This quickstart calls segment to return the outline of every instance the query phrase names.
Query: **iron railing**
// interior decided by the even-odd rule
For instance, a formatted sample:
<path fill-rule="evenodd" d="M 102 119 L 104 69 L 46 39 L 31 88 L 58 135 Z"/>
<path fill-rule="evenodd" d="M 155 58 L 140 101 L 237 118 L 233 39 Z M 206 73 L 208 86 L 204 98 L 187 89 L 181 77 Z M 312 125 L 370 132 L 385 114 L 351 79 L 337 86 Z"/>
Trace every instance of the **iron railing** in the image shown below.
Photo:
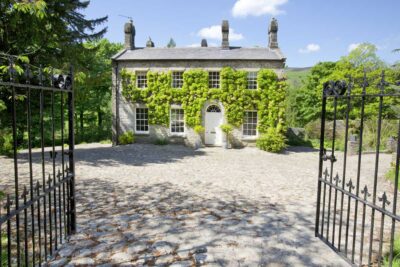
<path fill-rule="evenodd" d="M 383 107 L 388 108 L 388 103 L 395 104 L 394 108 L 399 108 L 400 96 L 398 84 L 392 85 L 386 82 L 384 72 L 381 76 L 376 89 L 369 93 L 366 72 L 361 83 L 361 93 L 353 93 L 354 83 L 350 77 L 350 82 L 338 81 L 325 83 L 322 99 L 318 185 L 315 234 L 351 264 L 361 266 L 378 266 L 385 265 L 392 266 L 399 251 L 395 252 L 396 222 L 400 221 L 397 209 L 397 203 L 399 172 L 400 142 L 400 113 L 389 118 L 384 118 Z M 389 188 L 383 186 L 382 175 L 379 173 L 382 153 L 382 126 L 384 119 L 390 119 L 391 123 L 397 125 L 397 151 L 395 151 L 394 176 L 394 180 L 390 192 L 384 191 Z M 375 148 L 368 152 L 374 163 L 367 166 L 362 161 L 367 155 L 364 145 L 366 117 L 366 103 L 375 101 L 377 112 L 376 116 L 367 118 L 375 123 Z M 353 164 L 349 163 L 350 158 L 349 135 L 350 123 L 356 119 L 349 115 L 354 107 L 359 107 L 361 112 L 357 115 L 358 129 L 355 154 L 352 159 Z M 344 130 L 340 137 L 344 142 L 343 152 L 336 152 L 338 137 L 337 123 L 341 120 Z M 325 139 L 328 133 L 332 136 L 329 145 Z M 374 171 L 366 174 L 363 168 L 370 168 Z M 326 121 L 332 124 L 327 130 Z M 353 173 L 349 174 L 350 168 L 354 169 Z M 327 145 L 331 154 L 328 155 Z M 338 110 L 339 102 L 342 108 Z M 335 166 L 340 162 L 339 168 Z"/>
<path fill-rule="evenodd" d="M 25 64 L 22 76 L 18 74 L 13 57 L 9 57 L 1 63 L 8 63 L 8 75 L 0 76 L 0 95 L 8 108 L 3 113 L 1 129 L 3 134 L 9 130 L 12 140 L 11 158 L 4 157 L 0 159 L 3 164 L 10 163 L 11 168 L 6 169 L 2 167 L 0 180 L 1 190 L 5 192 L 5 196 L 1 202 L 0 213 L 0 244 L 1 266 L 40 266 L 54 254 L 67 237 L 76 231 L 74 145 L 74 100 L 72 67 L 68 75 L 54 75 L 52 71 L 45 72 L 42 67 L 37 68 L 33 66 Z M 68 148 L 63 148 L 66 143 Z"/>

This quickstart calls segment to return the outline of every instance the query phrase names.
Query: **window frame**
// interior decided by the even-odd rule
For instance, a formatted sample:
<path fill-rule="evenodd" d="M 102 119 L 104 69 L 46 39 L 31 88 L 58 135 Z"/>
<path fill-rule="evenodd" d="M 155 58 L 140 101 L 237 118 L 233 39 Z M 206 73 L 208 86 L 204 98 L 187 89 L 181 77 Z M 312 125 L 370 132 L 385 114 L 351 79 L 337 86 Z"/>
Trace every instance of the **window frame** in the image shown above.
<path fill-rule="evenodd" d="M 137 71 L 135 72 L 136 80 L 136 88 L 141 89 L 146 89 L 148 88 L 147 79 L 147 71 Z M 139 87 L 139 81 L 138 77 L 140 76 L 144 76 L 145 78 L 144 87 Z"/>
<path fill-rule="evenodd" d="M 250 90 L 257 90 L 258 88 L 258 84 L 257 80 L 258 72 L 256 71 L 248 71 L 247 76 L 247 89 Z M 255 74 L 255 77 L 250 77 L 248 76 L 252 75 Z M 255 83 L 251 85 L 253 86 L 250 86 L 250 83 Z M 255 88 L 252 88 L 253 87 Z"/>
<path fill-rule="evenodd" d="M 148 114 L 149 110 L 148 107 L 138 106 L 136 107 L 135 108 L 135 133 L 138 134 L 149 134 L 149 121 Z M 147 120 L 147 131 L 145 131 L 137 130 L 138 122 L 137 124 L 138 118 L 138 109 L 146 109 L 147 111 L 147 119 L 140 119 L 138 120 L 145 121 Z"/>
<path fill-rule="evenodd" d="M 182 89 L 183 87 L 184 82 L 183 75 L 184 71 L 174 70 L 171 75 L 172 75 L 171 80 L 171 87 L 174 89 Z M 180 73 L 181 77 L 181 79 L 177 81 L 182 85 L 179 87 L 175 86 L 175 84 L 174 75 L 178 73 Z"/>
<path fill-rule="evenodd" d="M 169 131 L 172 136 L 181 136 L 186 134 L 186 129 L 185 131 L 186 126 L 185 119 L 185 112 L 183 108 L 175 106 L 170 108 L 170 116 Z M 172 129 L 173 120 L 172 119 L 172 114 L 173 110 L 182 110 L 183 114 L 183 116 L 182 120 L 178 120 L 177 122 L 183 122 L 183 132 L 173 132 Z M 178 127 L 180 127 L 179 125 Z"/>
<path fill-rule="evenodd" d="M 209 80 L 208 85 L 209 89 L 220 89 L 221 87 L 221 82 L 220 71 L 219 71 L 212 70 L 208 71 L 208 78 Z M 213 82 L 216 82 L 216 79 L 213 79 L 217 76 L 213 77 L 213 74 L 218 74 L 218 87 L 212 87 Z"/>
<path fill-rule="evenodd" d="M 258 122 L 259 124 L 258 115 L 258 111 L 256 110 L 245 110 L 244 118 L 242 126 L 242 135 L 244 139 L 254 139 L 258 137 Z M 245 131 L 245 124 L 255 125 L 253 124 L 255 123 L 245 123 L 245 119 L 246 117 L 248 112 L 254 112 L 256 115 L 256 122 L 255 127 L 256 125 L 255 131 L 256 129 L 256 134 L 254 135 L 246 135 L 244 131 Z M 246 130 L 248 130 L 247 128 Z"/>

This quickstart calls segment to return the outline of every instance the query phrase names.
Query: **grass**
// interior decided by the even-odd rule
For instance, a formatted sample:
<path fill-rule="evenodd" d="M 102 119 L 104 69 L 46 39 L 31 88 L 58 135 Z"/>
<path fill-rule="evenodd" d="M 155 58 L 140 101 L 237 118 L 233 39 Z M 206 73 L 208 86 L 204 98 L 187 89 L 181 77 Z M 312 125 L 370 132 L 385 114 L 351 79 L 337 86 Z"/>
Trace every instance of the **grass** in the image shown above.
<path fill-rule="evenodd" d="M 395 267 L 400 267 L 400 237 L 397 236 L 394 240 L 393 253 L 393 259 L 392 266 Z M 388 254 L 384 255 L 383 266 L 389 266 L 389 259 L 390 255 Z"/>
<path fill-rule="evenodd" d="M 0 254 L 1 258 L 0 258 L 1 260 L 1 264 L 0 266 L 7 266 L 7 250 L 3 250 L 1 256 Z M 4 244 L 7 244 L 8 240 L 6 235 L 4 233 L 1 237 L 1 242 L 3 245 L 4 247 Z"/>

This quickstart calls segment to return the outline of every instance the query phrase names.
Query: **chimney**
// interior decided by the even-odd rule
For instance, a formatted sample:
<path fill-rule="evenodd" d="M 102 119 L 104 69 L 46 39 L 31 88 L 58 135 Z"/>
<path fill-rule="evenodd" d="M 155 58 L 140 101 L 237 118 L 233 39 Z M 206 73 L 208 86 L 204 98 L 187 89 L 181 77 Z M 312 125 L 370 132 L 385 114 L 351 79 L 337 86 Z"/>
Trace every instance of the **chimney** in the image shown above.
<path fill-rule="evenodd" d="M 208 44 L 206 39 L 202 39 L 201 43 L 201 47 L 208 47 Z"/>
<path fill-rule="evenodd" d="M 150 48 L 155 46 L 153 41 L 152 41 L 150 37 L 149 38 L 146 44 L 146 47 Z"/>
<path fill-rule="evenodd" d="M 125 23 L 124 29 L 125 37 L 125 41 L 124 45 L 125 49 L 133 50 L 135 47 L 135 28 L 131 19 L 129 22 Z"/>
<path fill-rule="evenodd" d="M 278 43 L 277 37 L 278 27 L 278 23 L 276 19 L 274 18 L 273 17 L 270 23 L 268 31 L 269 37 L 269 42 L 268 47 L 272 49 L 274 49 L 279 48 Z"/>
<path fill-rule="evenodd" d="M 229 49 L 229 22 L 227 20 L 223 20 L 222 23 L 222 48 L 225 49 Z"/>

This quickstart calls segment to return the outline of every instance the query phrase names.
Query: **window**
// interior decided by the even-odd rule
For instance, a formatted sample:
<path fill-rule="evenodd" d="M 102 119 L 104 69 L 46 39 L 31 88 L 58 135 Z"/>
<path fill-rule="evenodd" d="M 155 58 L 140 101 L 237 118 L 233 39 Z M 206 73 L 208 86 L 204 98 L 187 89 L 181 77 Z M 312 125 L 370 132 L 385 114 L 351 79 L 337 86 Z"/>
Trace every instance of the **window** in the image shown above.
<path fill-rule="evenodd" d="M 136 108 L 136 132 L 139 133 L 148 133 L 149 129 L 148 118 L 148 108 Z"/>
<path fill-rule="evenodd" d="M 173 72 L 172 75 L 172 88 L 182 88 L 183 86 L 183 72 L 180 72 L 176 71 L 178 72 Z"/>
<path fill-rule="evenodd" d="M 137 88 L 147 88 L 147 73 L 145 72 L 137 72 L 136 75 Z"/>
<path fill-rule="evenodd" d="M 174 108 L 172 109 L 171 110 L 171 120 L 170 127 L 171 133 L 175 133 L 179 134 L 180 133 L 184 133 L 184 110 L 180 108 Z"/>
<path fill-rule="evenodd" d="M 221 111 L 221 110 L 218 106 L 214 105 L 212 105 L 208 107 L 206 111 L 207 112 L 216 113 L 220 113 Z"/>
<path fill-rule="evenodd" d="M 245 113 L 243 127 L 243 135 L 246 136 L 256 136 L 257 134 L 257 111 L 246 111 Z"/>
<path fill-rule="evenodd" d="M 220 73 L 218 72 L 209 72 L 209 88 L 220 88 Z"/>
<path fill-rule="evenodd" d="M 247 79 L 247 88 L 250 89 L 257 89 L 257 72 L 248 72 Z"/>

